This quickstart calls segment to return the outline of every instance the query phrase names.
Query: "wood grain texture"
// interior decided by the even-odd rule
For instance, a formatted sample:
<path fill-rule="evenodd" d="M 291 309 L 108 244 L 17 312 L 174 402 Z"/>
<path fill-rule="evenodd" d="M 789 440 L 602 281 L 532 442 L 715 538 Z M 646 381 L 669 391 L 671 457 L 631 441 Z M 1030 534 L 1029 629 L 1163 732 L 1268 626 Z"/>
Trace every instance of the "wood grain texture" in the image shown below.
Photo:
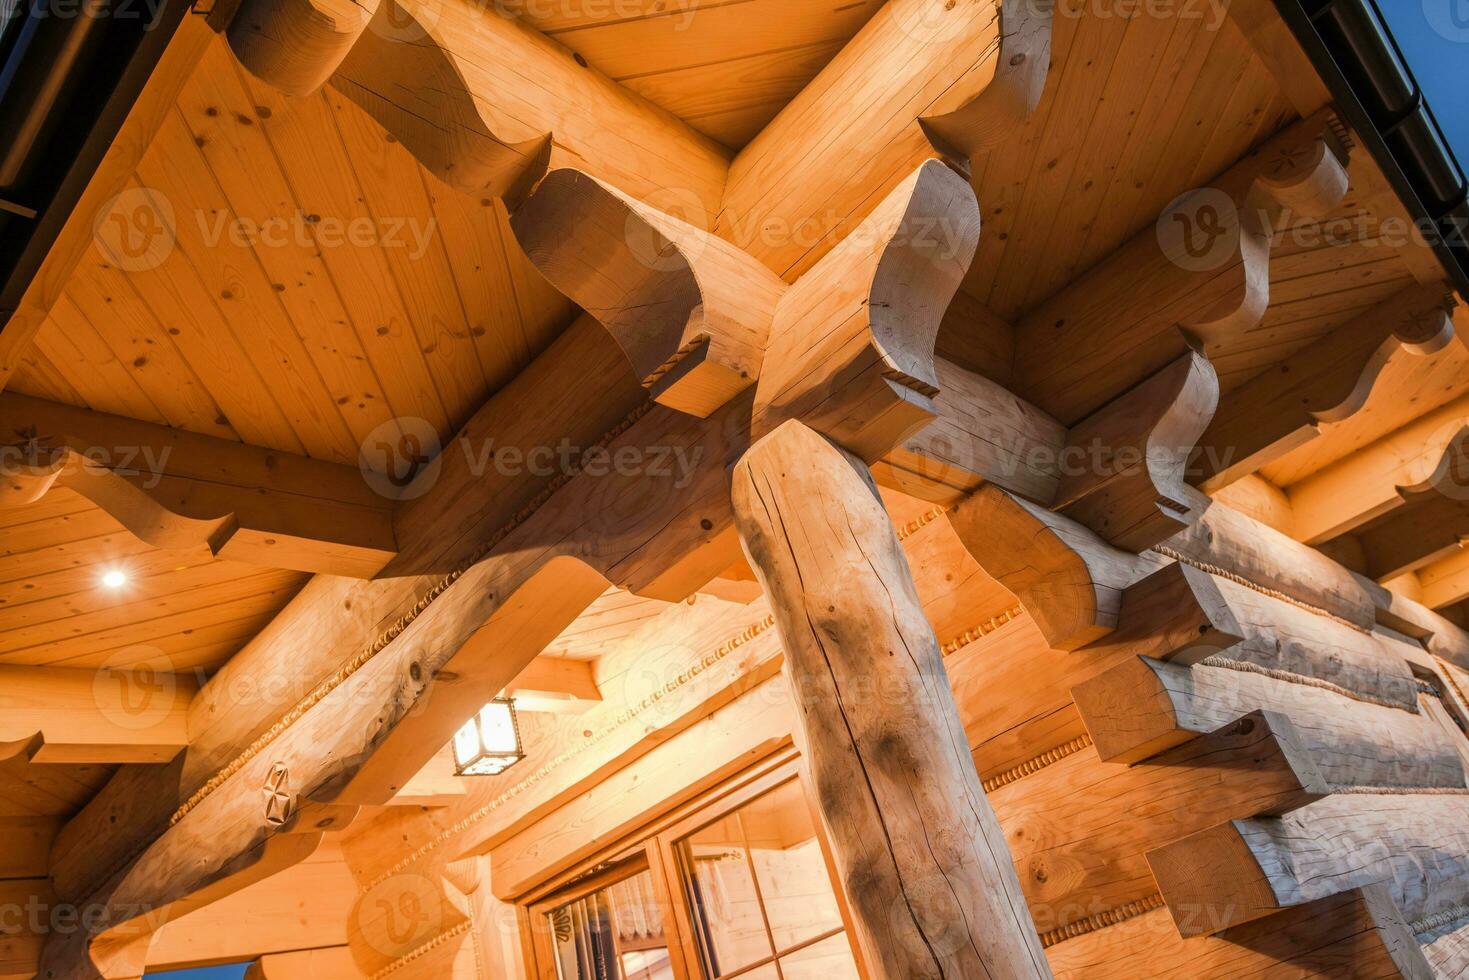
<path fill-rule="evenodd" d="M 854 936 L 876 977 L 1045 976 L 1049 974 L 999 829 L 972 767 L 934 634 L 922 614 L 906 563 L 870 480 L 859 462 L 794 421 L 753 446 L 736 468 L 734 496 L 738 525 L 753 567 L 771 598 L 786 650 L 786 675 L 796 695 L 804 755 L 845 894 L 855 917 Z M 895 700 L 928 706 L 897 724 L 883 706 Z"/>

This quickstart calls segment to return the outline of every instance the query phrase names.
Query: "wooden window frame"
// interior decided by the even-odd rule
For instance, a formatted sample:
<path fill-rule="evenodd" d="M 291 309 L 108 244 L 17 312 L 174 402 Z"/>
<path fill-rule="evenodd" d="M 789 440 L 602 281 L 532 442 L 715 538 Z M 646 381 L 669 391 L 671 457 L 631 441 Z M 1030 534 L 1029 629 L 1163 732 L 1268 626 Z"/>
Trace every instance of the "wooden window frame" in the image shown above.
<path fill-rule="evenodd" d="M 606 847 L 600 853 L 538 887 L 518 902 L 527 980 L 557 980 L 553 945 L 545 924 L 548 911 L 647 870 L 664 907 L 670 962 L 677 980 L 713 980 L 706 975 L 684 884 L 685 880 L 677 848 L 678 841 L 727 816 L 757 798 L 794 779 L 801 788 L 841 917 L 842 929 L 829 931 L 740 969 L 739 976 L 840 933 L 852 937 L 852 920 L 838 877 L 820 815 L 799 766 L 799 755 L 789 747 L 742 771 L 728 777 Z M 851 945 L 860 980 L 871 978 L 854 941 Z"/>

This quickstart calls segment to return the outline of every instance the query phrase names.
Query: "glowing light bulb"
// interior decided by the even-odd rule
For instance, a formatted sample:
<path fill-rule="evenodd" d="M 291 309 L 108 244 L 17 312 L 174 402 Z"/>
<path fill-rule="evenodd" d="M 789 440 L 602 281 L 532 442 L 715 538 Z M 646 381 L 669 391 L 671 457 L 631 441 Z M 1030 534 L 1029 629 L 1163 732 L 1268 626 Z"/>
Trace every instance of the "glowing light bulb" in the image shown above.
<path fill-rule="evenodd" d="M 128 580 L 126 573 L 118 569 L 112 569 L 105 572 L 101 579 L 102 585 L 110 589 L 116 589 L 120 588 L 126 584 Z"/>

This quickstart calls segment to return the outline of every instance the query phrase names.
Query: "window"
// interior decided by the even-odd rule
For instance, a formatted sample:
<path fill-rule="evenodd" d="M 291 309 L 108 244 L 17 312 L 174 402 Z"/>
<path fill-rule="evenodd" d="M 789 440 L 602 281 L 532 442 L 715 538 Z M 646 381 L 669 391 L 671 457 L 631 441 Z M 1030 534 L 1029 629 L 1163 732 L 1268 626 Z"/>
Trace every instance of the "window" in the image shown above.
<path fill-rule="evenodd" d="M 832 882 L 827 857 L 793 762 L 785 758 L 722 785 L 676 811 L 617 850 L 587 862 L 596 870 L 583 873 L 528 906 L 536 980 L 862 980 L 848 937 L 844 909 Z"/>
<path fill-rule="evenodd" d="M 553 950 L 553 959 L 558 980 L 580 980 L 585 977 L 600 980 L 674 980 L 664 923 L 664 911 L 651 873 L 645 869 L 606 884 L 584 896 L 555 907 L 546 913 Z"/>
<path fill-rule="evenodd" d="M 857 971 L 844 932 L 841 914 L 799 782 L 790 780 L 678 842 L 679 866 L 705 974 L 711 980 L 735 977 L 838 980 L 857 980 Z"/>

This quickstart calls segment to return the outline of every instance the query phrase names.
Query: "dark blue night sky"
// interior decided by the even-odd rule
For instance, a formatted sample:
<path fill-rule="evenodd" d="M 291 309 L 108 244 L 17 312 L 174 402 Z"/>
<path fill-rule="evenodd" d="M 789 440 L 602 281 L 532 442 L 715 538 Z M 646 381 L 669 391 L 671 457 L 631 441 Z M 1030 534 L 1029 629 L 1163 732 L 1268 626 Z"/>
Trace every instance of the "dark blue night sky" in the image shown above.
<path fill-rule="evenodd" d="M 1469 0 L 1378 0 L 1378 6 L 1427 96 L 1430 104 L 1462 165 L 1469 159 Z"/>

